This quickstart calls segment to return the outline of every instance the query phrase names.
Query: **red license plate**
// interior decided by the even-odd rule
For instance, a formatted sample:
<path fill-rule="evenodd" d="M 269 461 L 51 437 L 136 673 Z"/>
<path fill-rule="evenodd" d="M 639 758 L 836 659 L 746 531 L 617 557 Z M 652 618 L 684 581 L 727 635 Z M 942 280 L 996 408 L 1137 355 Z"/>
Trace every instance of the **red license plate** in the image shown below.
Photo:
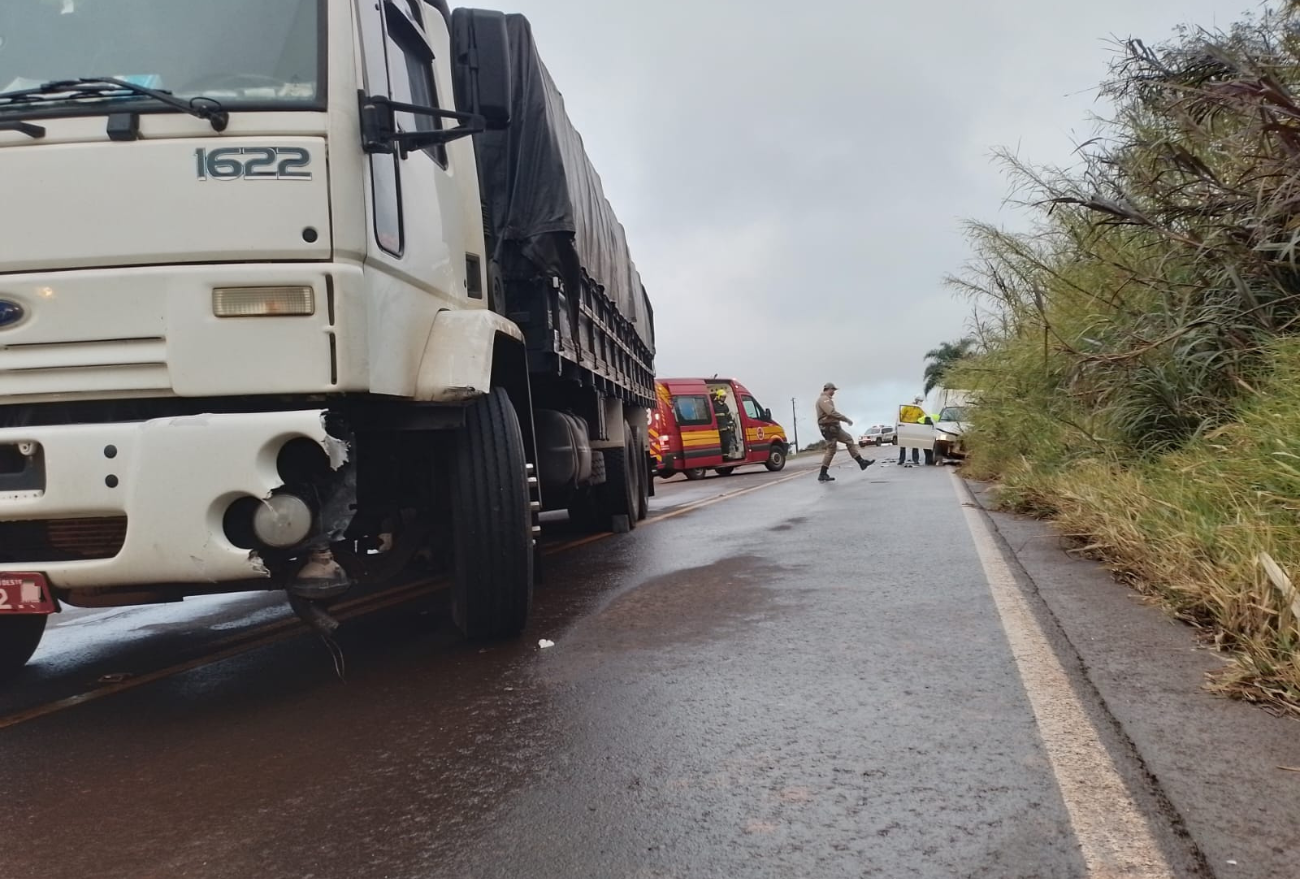
<path fill-rule="evenodd" d="M 7 573 L 0 573 L 0 614 L 50 614 L 55 612 L 55 606 L 45 576 L 38 573 Z"/>

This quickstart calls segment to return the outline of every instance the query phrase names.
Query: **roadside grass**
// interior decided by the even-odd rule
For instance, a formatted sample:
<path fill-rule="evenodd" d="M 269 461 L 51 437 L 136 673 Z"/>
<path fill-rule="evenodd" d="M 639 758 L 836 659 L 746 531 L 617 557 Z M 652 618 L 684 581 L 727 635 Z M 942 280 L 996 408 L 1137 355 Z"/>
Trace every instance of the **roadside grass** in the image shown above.
<path fill-rule="evenodd" d="M 1180 618 L 1202 629 L 1210 642 L 1230 655 L 1230 664 L 1212 680 L 1211 687 L 1224 694 L 1285 709 L 1300 718 L 1300 601 L 1288 572 L 1300 572 L 1300 344 L 1281 345 L 1273 358 L 1274 376 L 1240 409 L 1240 418 L 1168 454 L 1134 463 L 1096 452 L 1062 461 L 1059 432 L 1043 451 L 1013 460 L 983 442 L 975 448 L 964 475 L 999 481 L 999 503 L 1005 508 L 1050 518 L 1077 543 L 1077 552 L 1103 561 L 1123 582 L 1157 599 Z"/>
<path fill-rule="evenodd" d="M 1211 683 L 1219 692 L 1300 713 L 1300 603 L 1291 580 L 1300 574 L 1300 172 L 1300 2 L 1273 0 L 1220 31 L 1185 27 L 1162 45 L 1131 39 L 1120 45 L 1100 90 L 1113 109 L 1068 168 L 1036 167 L 1004 151 L 1018 201 L 1033 213 L 1030 231 L 1013 233 L 978 222 L 969 226 L 974 258 L 951 283 L 974 302 L 974 355 L 954 365 L 946 385 L 977 390 L 966 475 L 996 481 L 1004 507 L 1051 518 L 1091 556 L 1204 632 L 1232 661 Z"/>

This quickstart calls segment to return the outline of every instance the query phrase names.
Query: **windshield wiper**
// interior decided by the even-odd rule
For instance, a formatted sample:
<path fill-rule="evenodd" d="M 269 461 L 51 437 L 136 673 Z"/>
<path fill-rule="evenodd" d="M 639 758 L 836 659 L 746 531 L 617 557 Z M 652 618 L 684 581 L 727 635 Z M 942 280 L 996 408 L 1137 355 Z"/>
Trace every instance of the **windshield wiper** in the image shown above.
<path fill-rule="evenodd" d="M 188 100 L 179 98 L 169 91 L 152 89 L 112 77 L 90 77 L 68 80 L 52 81 L 33 88 L 0 93 L 0 107 L 24 105 L 55 101 L 66 95 L 77 97 L 109 97 L 123 93 L 132 94 L 151 98 L 167 106 L 209 122 L 216 131 L 225 131 L 229 121 L 229 114 L 217 100 L 201 96 Z"/>
<path fill-rule="evenodd" d="M 46 131 L 45 127 L 18 120 L 16 121 L 0 121 L 0 131 L 16 131 L 25 134 L 34 139 L 39 139 L 45 137 Z"/>

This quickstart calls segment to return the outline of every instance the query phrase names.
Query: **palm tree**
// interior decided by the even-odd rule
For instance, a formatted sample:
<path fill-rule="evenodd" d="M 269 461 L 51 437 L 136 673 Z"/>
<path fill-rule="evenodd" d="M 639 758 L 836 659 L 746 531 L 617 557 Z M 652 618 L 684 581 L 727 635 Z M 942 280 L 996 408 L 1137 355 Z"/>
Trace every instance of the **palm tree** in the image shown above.
<path fill-rule="evenodd" d="M 954 342 L 945 342 L 925 354 L 926 364 L 924 372 L 924 393 L 927 397 L 934 388 L 940 386 L 945 376 L 956 363 L 970 356 L 975 349 L 975 339 L 967 337 Z"/>

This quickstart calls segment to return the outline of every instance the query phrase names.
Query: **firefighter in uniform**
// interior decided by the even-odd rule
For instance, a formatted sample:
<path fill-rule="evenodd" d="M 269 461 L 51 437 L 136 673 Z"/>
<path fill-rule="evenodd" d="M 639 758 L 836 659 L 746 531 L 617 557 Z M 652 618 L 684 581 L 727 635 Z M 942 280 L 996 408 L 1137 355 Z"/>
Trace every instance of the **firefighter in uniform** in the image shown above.
<path fill-rule="evenodd" d="M 715 416 L 718 426 L 723 459 L 732 460 L 743 457 L 743 451 L 740 444 L 735 422 L 727 404 L 726 393 L 722 388 L 716 388 L 713 393 L 712 400 Z"/>
<path fill-rule="evenodd" d="M 828 382 L 824 386 L 822 395 L 818 399 L 816 407 L 817 424 L 820 432 L 827 444 L 818 480 L 824 482 L 834 481 L 834 477 L 829 475 L 828 469 L 837 451 L 838 442 L 845 444 L 851 457 L 855 459 L 862 471 L 874 463 L 874 459 L 866 459 L 862 458 L 853 439 L 840 425 L 844 423 L 852 425 L 852 420 L 837 411 L 832 400 L 837 388 L 833 383 Z"/>

